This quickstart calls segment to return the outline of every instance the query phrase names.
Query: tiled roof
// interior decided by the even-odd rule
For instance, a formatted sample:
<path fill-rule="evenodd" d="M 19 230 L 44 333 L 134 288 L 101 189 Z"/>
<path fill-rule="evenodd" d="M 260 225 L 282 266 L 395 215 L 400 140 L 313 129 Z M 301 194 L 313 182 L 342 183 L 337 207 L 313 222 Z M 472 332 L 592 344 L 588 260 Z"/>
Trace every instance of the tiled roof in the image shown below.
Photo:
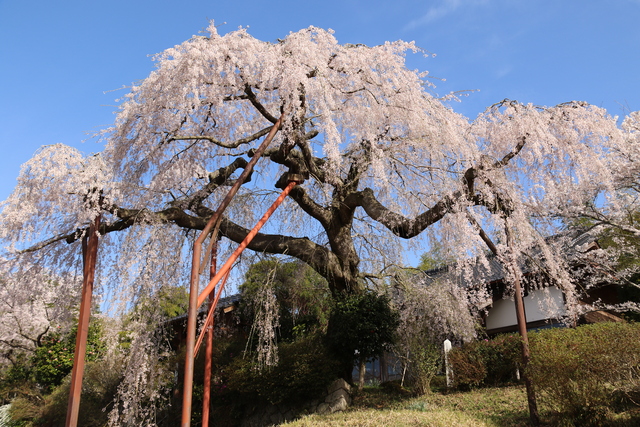
<path fill-rule="evenodd" d="M 227 297 L 220 298 L 216 307 L 216 310 L 220 310 L 234 305 L 239 302 L 241 298 L 240 294 L 235 294 Z M 167 320 L 163 323 L 172 323 L 183 319 L 186 320 L 189 315 L 186 313 Z M 198 314 L 202 313 L 206 313 L 208 310 L 208 304 L 202 304 L 198 310 Z"/>
<path fill-rule="evenodd" d="M 412 278 L 427 286 L 437 281 L 447 280 L 464 287 L 470 288 L 483 283 L 486 284 L 502 280 L 505 275 L 504 268 L 494 255 L 490 255 L 484 260 L 476 259 L 474 263 L 462 266 L 456 263 L 426 271 Z M 576 233 L 566 232 L 546 239 L 549 244 L 559 244 L 563 247 L 562 252 L 568 260 L 574 258 L 577 254 L 586 252 L 591 249 L 591 245 L 596 244 L 596 239 L 591 233 Z M 522 273 L 525 274 L 531 271 L 531 263 L 523 257 L 519 261 Z M 531 257 L 541 256 L 541 249 L 533 249 Z"/>

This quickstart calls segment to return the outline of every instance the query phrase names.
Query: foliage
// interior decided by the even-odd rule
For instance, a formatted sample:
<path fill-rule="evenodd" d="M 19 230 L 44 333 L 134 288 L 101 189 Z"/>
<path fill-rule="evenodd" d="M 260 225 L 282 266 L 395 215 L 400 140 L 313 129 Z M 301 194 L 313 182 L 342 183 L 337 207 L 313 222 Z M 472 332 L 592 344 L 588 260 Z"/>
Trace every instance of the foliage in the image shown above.
<path fill-rule="evenodd" d="M 42 347 L 37 348 L 31 361 L 34 378 L 37 383 L 46 390 L 50 391 L 61 383 L 63 379 L 71 372 L 73 366 L 77 329 L 77 327 L 66 334 L 54 333 L 50 334 L 43 339 Z M 101 340 L 102 336 L 102 327 L 99 320 L 93 319 L 88 328 L 87 343 L 85 357 L 85 361 L 90 362 L 98 359 L 104 354 L 104 345 Z"/>
<path fill-rule="evenodd" d="M 46 396 L 58 387 L 71 371 L 73 364 L 76 334 L 77 329 L 73 329 L 65 334 L 58 332 L 50 333 L 41 340 L 41 346 L 37 348 L 31 357 L 24 355 L 17 360 L 15 364 L 2 371 L 0 379 L 0 394 L 2 402 L 12 401 L 17 402 L 12 413 L 19 419 L 27 419 L 38 414 Z M 87 352 L 85 358 L 87 362 L 98 360 L 104 353 L 104 344 L 102 340 L 102 325 L 98 319 L 92 319 L 88 330 Z"/>
<path fill-rule="evenodd" d="M 399 322 L 399 315 L 390 305 L 389 299 L 384 295 L 379 295 L 372 291 L 368 291 L 358 295 L 345 296 L 337 300 L 331 314 L 328 327 L 329 346 L 339 360 L 341 360 L 348 375 L 346 379 L 350 380 L 352 367 L 355 361 L 363 362 L 368 361 L 391 349 Z"/>
<path fill-rule="evenodd" d="M 252 265 L 245 275 L 245 282 L 240 286 L 242 311 L 245 318 L 244 323 L 250 326 L 248 347 L 255 350 L 259 366 L 269 366 L 277 364 L 277 341 L 291 341 L 296 338 L 326 331 L 326 327 L 330 305 L 330 293 L 325 279 L 307 265 L 299 261 L 281 263 L 277 258 L 267 258 Z"/>
<path fill-rule="evenodd" d="M 282 343 L 279 347 L 279 364 L 265 369 L 258 369 L 254 362 L 247 358 L 236 358 L 229 367 L 228 382 L 228 390 L 224 393 L 232 393 L 240 398 L 242 402 L 254 404 L 259 401 L 274 404 L 284 403 L 291 405 L 302 404 L 320 396 L 335 378 L 335 364 L 317 338 L 310 337 L 300 339 L 290 343 Z"/>
<path fill-rule="evenodd" d="M 185 314 L 188 310 L 189 300 L 189 294 L 186 288 L 182 286 L 163 285 L 157 289 L 150 295 L 142 295 L 133 308 L 125 317 L 125 323 L 139 321 L 141 320 L 146 321 L 151 320 L 152 326 L 155 327 L 158 321 L 169 319 Z"/>
<path fill-rule="evenodd" d="M 448 356 L 448 361 L 451 365 L 453 373 L 453 379 L 455 386 L 464 389 L 476 387 L 482 384 L 486 377 L 486 368 L 479 356 L 473 352 L 455 349 L 452 349 Z"/>
<path fill-rule="evenodd" d="M 25 358 L 23 357 L 13 365 L 0 371 L 0 404 L 7 404 L 15 397 L 25 393 L 29 393 L 31 388 L 34 388 L 32 382 L 31 368 Z"/>
<path fill-rule="evenodd" d="M 112 408 L 114 398 L 117 394 L 117 390 L 122 378 L 123 371 L 122 358 L 111 358 L 87 363 L 83 377 L 83 384 L 79 410 L 79 419 L 84 427 L 102 427 L 107 425 L 109 413 Z M 70 388 L 70 379 L 68 376 L 51 394 L 45 397 L 44 404 L 39 410 L 36 425 L 46 426 L 51 425 L 63 425 L 66 418 L 68 399 Z"/>
<path fill-rule="evenodd" d="M 447 250 L 442 242 L 438 240 L 433 240 L 430 244 L 430 251 L 423 253 L 420 257 L 420 261 L 417 267 L 419 270 L 426 271 L 432 270 L 438 268 L 443 267 L 456 261 L 454 258 L 447 254 L 446 250 Z"/>
<path fill-rule="evenodd" d="M 41 339 L 41 344 L 30 357 L 24 355 L 13 366 L 3 371 L 0 386 L 3 401 L 11 401 L 11 418 L 19 425 L 26 423 L 25 425 L 48 425 L 49 421 L 59 426 L 64 423 L 68 399 L 70 374 L 73 364 L 77 327 L 65 333 L 59 332 L 50 333 Z M 103 375 L 120 375 L 119 371 L 107 369 L 108 361 L 93 362 L 102 358 L 106 352 L 104 340 L 102 319 L 92 318 L 89 326 L 87 344 L 85 378 L 83 385 L 83 400 L 85 392 L 89 395 L 85 402 L 85 407 L 92 401 L 93 389 L 107 386 L 104 380 L 93 380 L 97 372 L 103 372 Z M 105 405 L 114 398 L 115 388 L 106 394 Z M 51 413 L 52 403 L 57 409 Z M 106 418 L 100 406 L 100 413 Z M 96 411 L 94 406 L 89 412 Z M 87 416 L 87 421 L 92 417 Z"/>
<path fill-rule="evenodd" d="M 189 295 L 187 291 L 184 287 L 176 286 L 163 286 L 158 291 L 154 299 L 154 300 L 163 316 L 170 319 L 184 314 L 188 311 L 189 299 Z"/>
<path fill-rule="evenodd" d="M 635 400 L 640 392 L 640 323 L 601 323 L 570 329 L 550 329 L 531 335 L 531 361 L 528 367 L 528 371 L 540 392 L 540 400 L 548 407 L 578 425 L 598 425 L 606 419 L 618 397 L 632 396 Z M 627 399 L 627 403 L 634 401 Z"/>
<path fill-rule="evenodd" d="M 451 350 L 448 357 L 450 363 L 452 367 L 454 386 L 465 389 L 480 386 L 497 386 L 511 383 L 517 380 L 516 375 L 517 370 L 521 368 L 522 363 L 521 344 L 519 335 L 513 334 L 509 335 L 501 335 L 490 340 L 483 340 L 472 342 Z"/>
<path fill-rule="evenodd" d="M 299 261 L 288 262 L 282 263 L 274 258 L 268 258 L 252 265 L 245 275 L 245 282 L 239 287 L 242 295 L 242 303 L 245 307 L 245 312 L 248 317 L 247 323 L 252 325 L 260 303 L 259 293 L 260 289 L 270 284 L 278 305 L 279 319 L 278 336 L 280 340 L 290 341 L 298 337 L 326 330 L 330 308 L 330 293 L 325 279 L 307 265 Z"/>
<path fill-rule="evenodd" d="M 409 380 L 415 394 L 422 395 L 431 392 L 431 382 L 441 365 L 441 348 L 435 344 L 426 340 L 420 343 L 412 345 L 410 351 L 411 363 L 409 367 Z"/>

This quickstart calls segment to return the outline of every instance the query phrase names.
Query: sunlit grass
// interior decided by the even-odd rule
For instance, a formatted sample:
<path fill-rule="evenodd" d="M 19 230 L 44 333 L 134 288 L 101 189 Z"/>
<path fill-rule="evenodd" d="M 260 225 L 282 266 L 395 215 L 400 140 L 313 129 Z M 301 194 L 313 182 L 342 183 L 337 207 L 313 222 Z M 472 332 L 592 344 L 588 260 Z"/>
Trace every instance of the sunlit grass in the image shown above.
<path fill-rule="evenodd" d="M 434 393 L 417 398 L 413 398 L 397 393 L 391 393 L 380 388 L 367 388 L 355 398 L 352 407 L 346 412 L 323 416 L 317 415 L 309 415 L 286 425 L 294 427 L 315 426 L 429 426 L 437 427 L 464 426 L 528 426 L 527 402 L 524 388 L 518 386 L 499 388 L 485 389 L 467 392 L 459 392 L 448 394 Z"/>
<path fill-rule="evenodd" d="M 420 397 L 411 397 L 409 392 L 399 387 L 367 387 L 355 397 L 350 408 L 346 412 L 327 415 L 308 415 L 284 425 L 291 427 L 317 426 L 321 427 L 346 426 L 366 427 L 371 426 L 418 426 L 437 427 L 466 426 L 491 427 L 521 427 L 530 426 L 526 392 L 523 384 L 507 387 L 485 388 L 462 392 L 447 393 L 439 391 Z M 617 412 L 613 411 L 608 415 L 606 425 L 613 427 L 628 427 L 640 425 L 640 408 L 633 406 Z M 539 405 L 541 425 L 546 427 L 559 425 L 568 426 L 577 426 L 571 420 L 549 412 L 543 406 Z"/>
<path fill-rule="evenodd" d="M 360 426 L 364 427 L 371 426 L 431 426 L 435 427 L 468 426 L 492 426 L 497 424 L 488 423 L 471 415 L 460 412 L 454 412 L 443 409 L 421 412 L 409 409 L 399 410 L 371 410 L 358 410 L 324 416 L 314 415 L 309 416 L 285 425 L 298 427 L 317 426 Z"/>

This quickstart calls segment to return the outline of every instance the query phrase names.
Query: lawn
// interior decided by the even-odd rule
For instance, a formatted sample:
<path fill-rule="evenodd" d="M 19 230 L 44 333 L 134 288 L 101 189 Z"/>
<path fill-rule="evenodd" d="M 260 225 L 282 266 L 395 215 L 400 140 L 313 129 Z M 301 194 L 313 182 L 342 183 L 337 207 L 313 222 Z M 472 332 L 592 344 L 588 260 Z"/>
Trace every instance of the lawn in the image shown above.
<path fill-rule="evenodd" d="M 422 397 L 412 397 L 397 390 L 393 391 L 379 387 L 367 387 L 355 397 L 352 405 L 347 411 L 324 416 L 310 415 L 284 425 L 290 427 L 381 426 L 418 426 L 441 427 L 461 426 L 496 427 L 508 427 L 529 426 L 529 417 L 524 386 L 515 386 L 479 389 L 466 392 L 441 393 L 437 391 Z M 612 416 L 610 425 L 619 427 L 626 426 L 637 426 L 640 419 L 638 412 L 626 412 Z M 560 425 L 550 413 L 541 411 L 542 426 Z"/>

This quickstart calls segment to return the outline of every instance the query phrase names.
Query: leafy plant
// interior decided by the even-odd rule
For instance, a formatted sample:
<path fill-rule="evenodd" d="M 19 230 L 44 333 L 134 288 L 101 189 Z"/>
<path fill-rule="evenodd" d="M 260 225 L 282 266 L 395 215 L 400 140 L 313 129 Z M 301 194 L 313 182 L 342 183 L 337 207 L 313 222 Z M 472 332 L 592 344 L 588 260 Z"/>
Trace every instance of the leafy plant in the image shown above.
<path fill-rule="evenodd" d="M 529 374 L 540 391 L 541 401 L 551 409 L 558 412 L 578 425 L 597 425 L 606 417 L 617 397 L 640 392 L 640 324 L 602 323 L 582 326 L 575 329 L 550 329 L 531 335 L 531 361 L 528 367 Z"/>
<path fill-rule="evenodd" d="M 298 337 L 311 334 L 316 331 L 324 331 L 327 325 L 330 309 L 331 296 L 326 280 L 305 263 L 299 261 L 287 262 L 281 262 L 277 259 L 272 257 L 258 262 L 252 265 L 245 275 L 245 282 L 239 287 L 242 294 L 242 308 L 248 324 L 252 324 L 256 317 L 256 312 L 260 310 L 261 298 L 261 290 L 269 283 L 278 305 L 278 335 L 280 339 L 290 341 Z"/>
<path fill-rule="evenodd" d="M 48 392 L 62 383 L 63 378 L 71 372 L 73 365 L 77 327 L 65 334 L 55 333 L 50 334 L 44 338 L 41 346 L 37 348 L 31 362 L 33 375 L 36 382 Z M 94 319 L 89 325 L 85 358 L 86 362 L 97 360 L 104 351 L 104 347 L 101 341 L 101 327 L 100 323 Z"/>
<path fill-rule="evenodd" d="M 389 300 L 386 296 L 367 291 L 361 294 L 344 296 L 337 301 L 331 314 L 328 330 L 328 338 L 330 347 L 339 360 L 343 362 L 344 375 L 350 380 L 352 367 L 357 360 L 360 364 L 362 373 L 362 365 L 367 361 L 371 360 L 386 350 L 390 350 L 395 338 L 396 330 L 399 324 L 399 313 L 390 307 Z"/>
<path fill-rule="evenodd" d="M 514 334 L 501 335 L 491 340 L 481 340 L 467 344 L 460 348 L 454 348 L 449 354 L 449 360 L 454 373 L 454 383 L 456 387 L 467 388 L 482 386 L 494 386 L 507 384 L 517 380 L 516 373 L 521 365 L 521 342 L 519 336 Z"/>
<path fill-rule="evenodd" d="M 239 401 L 249 403 L 266 402 L 272 404 L 286 403 L 291 404 L 304 403 L 321 395 L 335 378 L 336 366 L 319 338 L 315 337 L 307 337 L 288 343 L 282 343 L 279 347 L 279 363 L 275 366 L 263 369 L 258 369 L 255 363 L 249 358 L 235 358 L 227 369 L 226 384 L 220 383 L 214 388 L 222 394 L 232 393 Z"/>

